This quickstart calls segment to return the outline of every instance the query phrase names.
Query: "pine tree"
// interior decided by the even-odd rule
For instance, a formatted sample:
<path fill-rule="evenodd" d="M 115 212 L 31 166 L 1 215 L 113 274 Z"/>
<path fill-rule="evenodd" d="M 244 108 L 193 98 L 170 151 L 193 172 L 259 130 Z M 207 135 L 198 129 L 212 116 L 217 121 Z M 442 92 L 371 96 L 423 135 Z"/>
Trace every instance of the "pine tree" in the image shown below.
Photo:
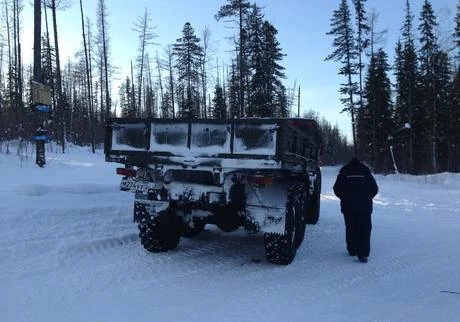
<path fill-rule="evenodd" d="M 239 112 L 239 105 L 240 107 L 239 100 L 239 79 L 237 71 L 237 64 L 233 61 L 230 67 L 231 69 L 229 73 L 227 73 L 229 78 L 227 84 L 228 82 L 228 89 L 227 94 L 228 98 L 229 114 L 231 119 L 238 118 L 240 117 Z"/>
<path fill-rule="evenodd" d="M 366 0 L 352 0 L 355 8 L 355 13 L 357 29 L 356 42 L 356 48 L 358 59 L 359 85 L 359 100 L 358 104 L 361 109 L 363 106 L 363 102 L 362 98 L 363 94 L 362 73 L 364 67 L 363 58 L 364 51 L 368 48 L 369 44 L 369 36 L 370 28 L 366 14 L 365 8 L 365 4 Z"/>
<path fill-rule="evenodd" d="M 382 49 L 379 49 L 375 55 L 371 57 L 368 73 L 366 79 L 365 93 L 366 103 L 363 108 L 367 111 L 366 118 L 367 122 L 365 127 L 367 136 L 365 141 L 371 148 L 372 153 L 370 161 L 376 171 L 385 173 L 392 170 L 391 154 L 390 147 L 392 139 L 391 134 L 395 132 L 393 122 L 391 94 L 391 84 L 388 75 L 389 67 L 387 55 Z"/>
<path fill-rule="evenodd" d="M 182 103 L 182 108 L 180 112 L 181 117 L 190 118 L 197 118 L 200 116 L 199 105 L 199 92 L 197 84 L 199 84 L 200 78 L 200 64 L 203 51 L 202 47 L 199 45 L 200 39 L 195 35 L 194 30 L 189 22 L 186 22 L 182 30 L 183 36 L 177 40 L 173 47 L 173 52 L 176 57 L 176 66 L 178 73 L 178 81 L 183 83 L 183 88 L 185 91 L 184 101 Z"/>
<path fill-rule="evenodd" d="M 357 153 L 357 142 L 356 133 L 355 114 L 356 114 L 353 95 L 357 93 L 357 84 L 352 80 L 353 76 L 357 74 L 356 60 L 357 56 L 355 41 L 353 37 L 354 34 L 351 22 L 351 14 L 346 0 L 341 0 L 339 8 L 333 12 L 333 16 L 331 19 L 331 30 L 326 34 L 334 36 L 333 46 L 335 49 L 330 55 L 326 57 L 326 60 L 340 61 L 342 65 L 339 70 L 338 74 L 346 77 L 346 83 L 342 84 L 339 90 L 340 94 L 345 95 L 341 100 L 342 104 L 345 106 L 343 110 L 349 112 L 351 115 L 353 142 L 355 153 Z"/>
<path fill-rule="evenodd" d="M 409 0 L 406 0 L 406 13 L 404 22 L 401 29 L 402 33 L 402 44 L 397 44 L 394 68 L 396 79 L 396 91 L 395 120 L 398 131 L 398 135 L 393 139 L 400 159 L 400 169 L 404 172 L 414 173 L 415 169 L 415 151 L 414 138 L 422 136 L 423 127 L 420 127 L 418 120 L 420 115 L 420 104 L 418 104 L 419 93 L 418 84 L 418 74 L 417 57 L 412 27 L 414 17 L 411 11 Z"/>
<path fill-rule="evenodd" d="M 448 129 L 450 128 L 451 117 L 453 113 L 452 98 L 452 84 L 451 82 L 452 72 L 449 58 L 447 52 L 439 51 L 433 56 L 433 63 L 434 87 L 436 91 L 434 99 L 434 106 L 436 106 L 434 123 L 435 121 L 436 137 L 434 138 L 436 146 L 435 155 L 437 167 L 436 172 L 444 172 L 448 170 L 448 160 L 450 140 Z"/>
<path fill-rule="evenodd" d="M 450 143 L 449 148 L 449 167 L 450 171 L 456 172 L 460 172 L 460 68 L 457 68 L 452 85 L 451 95 L 451 99 L 452 103 L 451 106 L 451 110 L 449 130 L 449 139 Z"/>
<path fill-rule="evenodd" d="M 460 69 L 460 63 L 458 63 L 458 62 L 460 59 L 460 4 L 458 4 L 457 7 L 457 14 L 455 20 L 455 26 L 456 24 L 454 35 L 454 41 L 456 45 L 457 50 L 456 57 L 458 59 L 457 61 L 457 68 Z"/>
<path fill-rule="evenodd" d="M 279 116 L 283 115 L 286 116 L 287 104 L 287 100 L 286 89 L 282 82 L 286 77 L 284 72 L 285 68 L 278 63 L 283 60 L 284 55 L 276 36 L 278 32 L 276 28 L 272 24 L 265 20 L 262 27 L 263 45 L 262 49 L 263 57 L 263 64 L 265 71 L 265 86 L 266 96 L 268 100 L 259 113 L 260 116 L 265 117 L 278 115 Z"/>
<path fill-rule="evenodd" d="M 251 72 L 249 84 L 250 92 L 246 114 L 251 117 L 258 115 L 262 108 L 269 100 L 264 89 L 266 71 L 263 62 L 263 41 L 262 28 L 264 15 L 262 13 L 260 8 L 254 5 L 248 15 L 247 21 L 248 39 L 248 49 L 249 53 L 248 62 L 249 69 Z"/>
<path fill-rule="evenodd" d="M 249 101 L 248 116 L 271 117 L 284 115 L 287 116 L 287 99 L 286 90 L 281 80 L 285 78 L 284 67 L 279 64 L 284 56 L 276 36 L 278 32 L 274 26 L 264 19 L 260 9 L 255 5 L 248 18 L 248 47 L 249 57 L 248 64 L 251 72 Z"/>
<path fill-rule="evenodd" d="M 456 26 L 454 35 L 454 39 L 457 49 L 456 58 L 457 65 L 454 66 L 455 70 L 451 92 L 451 108 L 450 123 L 448 132 L 449 140 L 449 171 L 460 172 L 460 62 L 460 4 L 457 7 L 457 14 L 455 20 Z"/>
<path fill-rule="evenodd" d="M 436 36 L 434 30 L 437 25 L 436 19 L 430 2 L 425 0 L 422 9 L 419 20 L 420 24 L 418 28 L 420 35 L 420 41 L 421 47 L 419 51 L 420 71 L 421 100 L 420 104 L 421 108 L 421 112 L 418 119 L 420 122 L 420 128 L 426 129 L 419 138 L 418 150 L 425 156 L 422 161 L 421 167 L 421 171 L 425 173 L 433 172 L 437 172 L 437 160 L 436 158 L 437 150 L 436 140 L 438 136 L 437 119 L 437 109 L 435 97 L 437 90 L 435 86 L 433 66 L 434 68 L 434 58 L 439 49 Z"/>
<path fill-rule="evenodd" d="M 238 25 L 239 31 L 238 40 L 238 50 L 237 48 L 238 56 L 237 62 L 238 72 L 238 112 L 237 117 L 242 117 L 245 113 L 245 98 L 246 88 L 245 84 L 246 76 L 246 56 L 247 58 L 246 44 L 247 38 L 244 29 L 244 23 L 246 15 L 251 5 L 247 0 L 228 0 L 226 4 L 221 7 L 215 16 L 216 20 L 219 20 L 226 17 L 232 17 L 234 16 L 238 18 Z"/>
<path fill-rule="evenodd" d="M 214 96 L 213 101 L 212 99 L 213 107 L 212 114 L 213 118 L 218 119 L 225 120 L 227 117 L 227 110 L 225 101 L 223 93 L 223 88 L 218 82 L 215 87 Z"/>
<path fill-rule="evenodd" d="M 160 110 L 160 114 L 159 117 L 164 118 L 174 118 L 174 114 L 171 97 L 171 93 L 167 90 L 163 93 L 163 97 L 161 101 L 162 103 Z"/>

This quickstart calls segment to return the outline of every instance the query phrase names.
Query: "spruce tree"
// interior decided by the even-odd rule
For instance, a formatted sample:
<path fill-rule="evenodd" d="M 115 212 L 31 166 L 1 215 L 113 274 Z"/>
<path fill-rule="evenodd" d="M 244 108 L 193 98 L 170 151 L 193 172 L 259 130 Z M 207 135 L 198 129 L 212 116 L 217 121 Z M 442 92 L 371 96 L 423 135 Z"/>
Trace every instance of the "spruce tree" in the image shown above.
<path fill-rule="evenodd" d="M 266 84 L 266 71 L 264 67 L 263 40 L 262 29 L 264 16 L 263 15 L 260 8 L 254 5 L 248 15 L 247 21 L 248 39 L 248 62 L 249 70 L 246 74 L 250 74 L 249 88 L 250 88 L 248 100 L 247 116 L 251 117 L 258 115 L 262 108 L 269 100 L 266 94 L 267 94 L 264 88 L 264 84 Z"/>
<path fill-rule="evenodd" d="M 457 60 L 457 69 L 460 70 L 460 63 L 458 63 L 460 59 L 460 4 L 458 4 L 457 7 L 457 12 L 455 20 L 455 26 L 454 38 L 454 42 L 456 46 L 457 50 L 456 56 Z"/>
<path fill-rule="evenodd" d="M 234 60 L 230 67 L 231 69 L 228 75 L 228 90 L 227 92 L 229 108 L 229 114 L 231 119 L 238 118 L 240 117 L 239 112 L 239 93 L 238 95 L 239 89 L 239 79 L 237 71 L 237 65 Z"/>
<path fill-rule="evenodd" d="M 390 147 L 393 143 L 392 141 L 394 131 L 391 94 L 391 83 L 388 76 L 389 67 L 387 54 L 380 48 L 375 55 L 371 57 L 368 73 L 366 80 L 365 93 L 366 103 L 363 108 L 367 111 L 368 121 L 366 124 L 366 137 L 369 141 L 368 146 L 372 147 L 372 157 L 370 161 L 376 171 L 386 173 L 393 170 Z"/>
<path fill-rule="evenodd" d="M 333 12 L 333 16 L 331 19 L 331 30 L 326 34 L 334 36 L 333 46 L 335 49 L 330 55 L 326 57 L 326 60 L 339 61 L 341 64 L 338 74 L 346 77 L 346 82 L 342 84 L 339 90 L 340 94 L 345 95 L 341 100 L 342 104 L 345 106 L 343 110 L 349 112 L 351 115 L 353 142 L 355 153 L 357 153 L 357 142 L 356 133 L 354 96 L 357 92 L 357 83 L 353 80 L 353 76 L 357 74 L 357 68 L 356 61 L 357 55 L 352 24 L 351 23 L 351 14 L 346 0 L 341 0 L 339 8 Z"/>
<path fill-rule="evenodd" d="M 282 82 L 286 77 L 284 72 L 285 68 L 280 64 L 284 56 L 279 42 L 276 37 L 278 30 L 269 22 L 264 20 L 263 29 L 263 47 L 264 63 L 266 70 L 266 85 L 267 96 L 269 100 L 268 103 L 267 108 L 261 116 L 284 115 L 287 108 L 286 90 Z"/>
<path fill-rule="evenodd" d="M 413 21 L 414 17 L 411 11 L 409 0 L 406 0 L 406 11 L 404 23 L 401 29 L 402 33 L 402 44 L 397 44 L 394 68 L 396 79 L 396 95 L 395 118 L 398 135 L 394 138 L 400 158 L 400 169 L 405 172 L 414 173 L 415 169 L 415 137 L 420 137 L 423 127 L 419 125 L 419 116 L 422 115 L 418 101 L 419 96 L 418 81 L 418 74 L 417 57 L 413 33 Z"/>
<path fill-rule="evenodd" d="M 236 59 L 237 63 L 238 73 L 234 72 L 234 76 L 238 75 L 238 97 L 237 101 L 238 105 L 238 112 L 237 117 L 242 117 L 245 113 L 245 98 L 246 88 L 245 84 L 247 68 L 246 63 L 247 52 L 246 49 L 247 36 L 244 30 L 244 23 L 247 13 L 251 6 L 250 2 L 243 0 L 228 0 L 226 4 L 221 7 L 215 16 L 216 20 L 219 20 L 226 17 L 237 17 L 237 21 L 239 30 L 238 41 L 238 58 Z"/>
<path fill-rule="evenodd" d="M 200 78 L 200 65 L 203 48 L 199 45 L 200 39 L 195 35 L 194 30 L 188 21 L 184 26 L 182 31 L 183 37 L 176 40 L 176 44 L 173 45 L 173 53 L 176 57 L 176 62 L 175 66 L 178 72 L 178 81 L 183 84 L 184 93 L 184 101 L 182 103 L 182 109 L 180 109 L 180 113 L 181 117 L 190 118 L 197 118 L 200 116 L 199 105 L 199 93 L 197 84 L 199 84 Z"/>
<path fill-rule="evenodd" d="M 453 114 L 452 97 L 452 79 L 451 81 L 452 72 L 449 58 L 447 52 L 439 51 L 433 56 L 433 72 L 434 78 L 433 83 L 436 90 L 434 100 L 434 106 L 436 106 L 435 115 L 434 119 L 436 131 L 436 137 L 434 138 L 436 146 L 436 154 L 433 156 L 436 158 L 437 172 L 444 172 L 448 170 L 448 160 L 450 140 L 448 129 L 451 127 L 451 117 Z"/>
<path fill-rule="evenodd" d="M 212 114 L 213 118 L 223 120 L 225 120 L 227 117 L 226 105 L 223 93 L 223 88 L 218 82 L 215 87 L 214 96 L 213 101 L 212 99 L 213 107 Z"/>
<path fill-rule="evenodd" d="M 455 70 L 453 81 L 452 83 L 451 96 L 452 105 L 449 130 L 449 170 L 456 172 L 460 172 L 460 62 L 459 64 L 460 58 L 460 3 L 457 7 L 457 14 L 455 20 L 456 26 L 454 36 L 454 40 L 457 48 L 456 59 L 457 64 L 454 66 Z"/>
<path fill-rule="evenodd" d="M 355 15 L 357 28 L 356 43 L 356 47 L 358 59 L 359 85 L 359 100 L 358 104 L 361 109 L 363 106 L 363 102 L 362 98 L 363 86 L 362 81 L 363 77 L 362 74 L 364 66 L 363 59 L 364 51 L 368 48 L 369 44 L 369 37 L 370 27 L 368 23 L 368 19 L 366 15 L 365 6 L 366 0 L 352 0 L 355 8 Z"/>
<path fill-rule="evenodd" d="M 419 20 L 420 22 L 418 29 L 420 34 L 420 41 L 421 47 L 419 51 L 420 71 L 421 100 L 420 104 L 421 108 L 420 114 L 418 117 L 420 128 L 425 130 L 416 138 L 419 140 L 418 151 L 424 156 L 420 169 L 423 173 L 431 173 L 437 171 L 437 160 L 436 156 L 438 132 L 437 123 L 437 107 L 435 98 L 437 90 L 435 87 L 435 75 L 433 70 L 434 64 L 434 58 L 439 50 L 435 33 L 435 28 L 437 25 L 436 18 L 433 11 L 431 3 L 427 0 L 425 0 L 422 9 Z"/>
<path fill-rule="evenodd" d="M 135 101 L 135 96 L 132 92 L 133 88 L 132 87 L 132 82 L 130 78 L 126 77 L 125 81 L 120 85 L 119 94 L 119 102 L 121 110 L 122 117 L 133 118 L 137 116 L 137 112 L 135 106 L 136 106 Z"/>
<path fill-rule="evenodd" d="M 449 134 L 450 141 L 449 150 L 449 170 L 455 172 L 460 172 L 460 68 L 457 68 L 452 85 L 452 89 L 451 93 L 452 103 L 451 107 L 452 107 L 450 119 Z"/>

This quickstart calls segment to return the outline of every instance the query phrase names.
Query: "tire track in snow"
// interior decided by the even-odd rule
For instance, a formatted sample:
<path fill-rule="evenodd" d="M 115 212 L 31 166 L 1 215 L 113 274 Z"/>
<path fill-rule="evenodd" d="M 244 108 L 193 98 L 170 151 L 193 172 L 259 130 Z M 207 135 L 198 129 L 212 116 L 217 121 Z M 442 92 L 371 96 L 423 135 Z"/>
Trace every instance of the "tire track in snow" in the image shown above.
<path fill-rule="evenodd" d="M 125 218 L 127 207 L 105 206 L 93 207 L 88 208 L 74 209 L 23 209 L 15 213 L 11 212 L 9 216 L 3 219 L 3 224 L 8 225 L 7 233 L 0 237 L 0 255 L 5 261 L 5 265 L 0 266 L 0 277 L 25 276 L 42 272 L 57 268 L 62 264 L 63 250 L 70 245 L 77 244 L 82 241 L 89 242 L 94 238 L 103 239 L 109 239 L 130 227 L 130 220 Z M 19 269 L 11 269 L 15 267 L 22 267 Z"/>
<path fill-rule="evenodd" d="M 286 304 L 296 301 L 301 305 L 308 299 L 314 300 L 318 294 L 309 292 L 308 289 L 322 289 L 322 295 L 335 294 L 363 282 L 375 281 L 408 269 L 417 258 L 395 258 L 380 265 L 370 262 L 361 278 L 344 281 L 339 277 L 353 274 L 357 264 L 345 255 L 343 238 L 339 231 L 344 228 L 326 216 L 317 226 L 308 226 L 306 238 L 291 266 L 277 266 L 267 263 L 265 259 L 262 234 L 249 235 L 242 231 L 231 233 L 222 233 L 215 228 L 209 229 L 192 239 L 182 239 L 177 250 L 157 254 L 149 253 L 143 249 L 137 237 L 137 226 L 131 222 L 127 211 L 131 207 L 93 207 L 83 210 L 68 210 L 65 215 L 56 215 L 62 210 L 48 211 L 49 219 L 55 226 L 42 233 L 62 232 L 56 236 L 50 238 L 51 242 L 62 242 L 57 249 L 58 264 L 43 266 L 43 270 L 63 270 L 69 272 L 76 285 L 83 275 L 105 276 L 98 285 L 79 285 L 79 292 L 103 292 L 117 284 L 122 288 L 159 288 L 184 290 L 185 285 L 191 286 L 189 280 L 197 279 L 197 285 L 208 277 L 212 280 L 218 278 L 238 277 L 236 284 L 247 291 L 245 297 L 258 300 L 261 291 L 268 295 L 274 292 L 286 292 L 286 286 L 297 291 L 299 297 L 286 299 Z M 321 277 L 322 283 L 318 283 L 316 277 L 329 270 L 335 265 L 330 278 Z M 298 272 L 299 266 L 306 268 L 295 277 L 289 276 L 289 272 Z M 281 285 L 266 282 L 274 280 L 283 280 Z M 68 226 L 79 229 L 70 234 Z M 343 258 L 343 262 L 337 265 L 337 257 Z M 252 291 L 246 285 L 257 285 Z M 88 266 L 94 270 L 81 269 Z M 40 214 L 31 214 L 32 219 Z M 252 317 L 260 313 L 251 312 Z M 34 239 L 39 245 L 41 239 Z M 181 285 L 180 280 L 188 280 Z M 111 274 L 115 268 L 117 273 Z M 38 234 L 45 240 L 45 236 Z M 106 217 L 107 212 L 112 214 Z"/>
<path fill-rule="evenodd" d="M 121 247 L 138 242 L 138 235 L 133 233 L 121 236 L 114 237 L 94 240 L 89 242 L 84 242 L 86 241 L 65 246 L 59 252 L 59 256 L 63 264 L 75 264 L 76 261 L 80 260 L 84 257 L 92 257 L 97 256 L 108 251 L 112 251 L 114 248 Z"/>

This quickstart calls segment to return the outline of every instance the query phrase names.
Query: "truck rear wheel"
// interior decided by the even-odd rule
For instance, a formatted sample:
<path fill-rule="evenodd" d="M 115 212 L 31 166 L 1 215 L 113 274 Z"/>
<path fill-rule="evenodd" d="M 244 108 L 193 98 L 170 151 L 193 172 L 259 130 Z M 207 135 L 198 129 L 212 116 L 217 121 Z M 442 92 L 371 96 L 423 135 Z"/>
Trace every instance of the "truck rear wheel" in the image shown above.
<path fill-rule="evenodd" d="M 165 252 L 176 248 L 179 242 L 182 233 L 181 224 L 177 217 L 169 211 L 165 211 L 157 216 L 144 216 L 140 221 L 138 226 L 141 243 L 145 249 L 151 252 Z"/>
<path fill-rule="evenodd" d="M 313 196 L 311 196 L 307 197 L 306 208 L 306 223 L 314 225 L 315 224 L 319 221 L 320 213 L 320 209 L 321 187 L 321 173 L 320 169 L 318 169 L 317 176 L 317 178 L 315 182 L 315 191 Z"/>
<path fill-rule="evenodd" d="M 295 219 L 296 221 L 296 233 L 295 240 L 294 240 L 296 248 L 299 248 L 303 241 L 305 237 L 306 227 L 306 223 L 302 214 L 306 213 L 306 190 L 303 188 L 299 186 L 299 187 L 296 194 L 298 199 L 297 206 L 296 214 L 297 214 Z"/>
<path fill-rule="evenodd" d="M 288 194 L 288 200 L 286 206 L 286 215 L 285 234 L 266 233 L 264 235 L 264 240 L 266 257 L 269 262 L 282 265 L 287 265 L 292 262 L 296 254 L 300 238 L 305 232 L 303 227 L 303 234 L 301 225 L 305 225 L 300 219 L 302 213 L 299 211 L 301 208 L 300 198 L 298 197 L 296 189 L 290 188 Z"/>

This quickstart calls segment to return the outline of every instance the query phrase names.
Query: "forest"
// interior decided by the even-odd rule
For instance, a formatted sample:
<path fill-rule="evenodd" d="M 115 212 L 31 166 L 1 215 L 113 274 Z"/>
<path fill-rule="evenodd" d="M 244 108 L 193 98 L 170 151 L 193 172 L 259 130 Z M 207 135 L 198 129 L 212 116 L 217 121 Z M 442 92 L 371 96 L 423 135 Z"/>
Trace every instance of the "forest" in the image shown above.
<path fill-rule="evenodd" d="M 352 10 L 346 0 L 341 0 L 338 9 L 334 11 L 331 20 L 331 29 L 327 34 L 333 37 L 333 52 L 325 59 L 340 62 L 340 69 L 338 73 L 345 78 L 340 87 L 344 109 L 351 115 L 354 153 L 365 160 L 379 173 L 401 172 L 413 174 L 425 174 L 449 171 L 460 172 L 460 3 L 456 7 L 455 29 L 447 35 L 440 35 L 437 30 L 438 22 L 430 0 L 424 0 L 421 11 L 416 17 L 411 9 L 410 1 L 406 0 L 405 18 L 401 25 L 401 35 L 394 47 L 394 60 L 390 63 L 388 54 L 379 46 L 378 39 L 383 33 L 375 28 L 375 15 L 366 15 L 365 0 L 352 0 Z"/>
<path fill-rule="evenodd" d="M 110 9 L 105 0 L 97 0 L 96 21 L 91 21 L 86 14 L 84 0 L 34 0 L 34 28 L 33 65 L 23 64 L 22 29 L 22 15 L 25 4 L 22 0 L 0 1 L 0 152 L 12 153 L 9 143 L 18 142 L 16 153 L 21 154 L 24 146 L 34 144 L 43 137 L 59 146 L 60 152 L 65 153 L 67 144 L 90 146 L 93 152 L 102 145 L 105 121 L 111 117 L 203 118 L 228 119 L 247 117 L 297 117 L 296 95 L 298 88 L 285 86 L 284 52 L 277 36 L 278 30 L 265 16 L 263 8 L 248 0 L 228 0 L 216 5 L 214 19 L 220 23 L 233 25 L 229 35 L 233 48 L 229 62 L 213 56 L 209 49 L 210 30 L 206 29 L 198 36 L 190 22 L 184 21 L 181 35 L 164 49 L 164 55 L 151 54 L 155 37 L 155 17 L 147 7 L 132 25 L 139 42 L 136 56 L 130 60 L 131 72 L 123 77 L 121 84 L 114 92 L 113 79 L 117 67 L 111 59 L 111 43 L 117 41 L 110 37 Z M 406 0 L 406 18 L 401 23 L 401 39 L 395 44 L 392 63 L 378 40 L 385 35 L 374 26 L 374 13 L 367 14 L 365 0 L 340 0 L 338 9 L 331 13 L 330 30 L 324 37 L 332 38 L 331 53 L 325 60 L 335 62 L 339 67 L 337 74 L 343 77 L 343 83 L 336 86 L 342 95 L 343 113 L 349 113 L 353 131 L 352 143 L 348 141 L 337 125 L 332 125 L 314 110 L 299 116 L 318 119 L 323 133 L 323 165 L 339 164 L 348 160 L 353 154 L 359 155 L 378 173 L 405 172 L 415 174 L 460 170 L 460 63 L 460 7 L 456 7 L 455 28 L 443 44 L 436 33 L 437 22 L 430 1 L 425 0 L 422 10 L 417 16 L 411 10 L 410 1 Z M 72 60 L 61 56 L 59 49 L 62 42 L 57 25 L 60 12 L 71 6 L 79 6 L 80 16 L 75 28 L 81 28 L 81 47 Z"/>

